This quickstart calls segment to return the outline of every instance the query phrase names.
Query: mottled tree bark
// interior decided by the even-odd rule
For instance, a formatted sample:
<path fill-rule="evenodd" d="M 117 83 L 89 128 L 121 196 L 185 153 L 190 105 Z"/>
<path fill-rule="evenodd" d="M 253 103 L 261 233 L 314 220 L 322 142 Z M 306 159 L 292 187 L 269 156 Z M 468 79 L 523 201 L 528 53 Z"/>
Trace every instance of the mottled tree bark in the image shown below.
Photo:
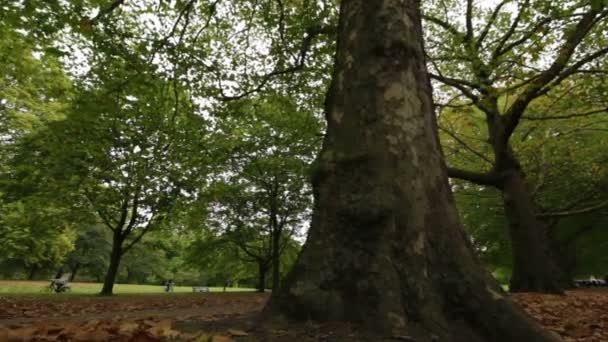
<path fill-rule="evenodd" d="M 341 6 L 337 53 L 333 78 L 326 104 L 327 132 L 313 181 L 315 205 L 308 239 L 296 264 L 280 291 L 275 291 L 269 307 L 294 318 L 324 320 L 344 320 L 357 322 L 387 335 L 408 335 L 419 341 L 551 341 L 555 340 L 508 300 L 475 258 L 458 219 L 439 148 L 429 82 L 425 65 L 418 0 L 342 0 Z"/>
<path fill-rule="evenodd" d="M 493 148 L 495 157 L 494 174 L 498 175 L 491 184 L 502 191 L 504 211 L 508 222 L 513 262 L 512 274 L 510 284 L 510 292 L 516 292 L 563 293 L 563 283 L 564 273 L 558 265 L 549 233 L 549 225 L 543 220 L 537 217 L 538 211 L 531 189 L 527 182 L 526 176 L 513 150 L 504 135 L 506 130 L 506 124 L 502 117 L 497 115 L 488 117 L 487 124 L 490 135 L 489 141 Z"/>

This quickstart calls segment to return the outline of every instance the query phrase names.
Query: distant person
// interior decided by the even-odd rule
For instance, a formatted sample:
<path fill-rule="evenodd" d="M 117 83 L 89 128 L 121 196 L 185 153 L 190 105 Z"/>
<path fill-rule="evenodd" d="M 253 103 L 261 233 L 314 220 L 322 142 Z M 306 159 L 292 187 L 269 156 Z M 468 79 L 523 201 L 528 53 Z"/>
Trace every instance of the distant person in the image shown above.
<path fill-rule="evenodd" d="M 174 284 L 172 279 L 171 279 L 167 281 L 165 285 L 165 292 L 173 292 L 173 290 Z"/>

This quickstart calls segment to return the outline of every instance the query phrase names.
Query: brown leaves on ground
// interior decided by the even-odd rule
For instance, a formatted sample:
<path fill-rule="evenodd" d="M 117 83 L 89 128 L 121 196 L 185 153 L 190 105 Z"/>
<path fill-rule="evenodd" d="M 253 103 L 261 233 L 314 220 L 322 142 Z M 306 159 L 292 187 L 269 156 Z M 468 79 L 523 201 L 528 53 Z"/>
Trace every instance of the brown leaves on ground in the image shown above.
<path fill-rule="evenodd" d="M 249 335 L 246 331 L 234 328 L 219 332 L 191 331 L 180 331 L 174 323 L 201 322 L 209 322 L 259 312 L 267 300 L 268 294 L 246 293 L 198 294 L 176 294 L 121 296 L 106 298 L 89 296 L 85 297 L 0 297 L 0 342 L 11 341 L 134 341 L 139 342 L 172 340 L 181 341 L 212 342 L 230 342 L 235 338 Z"/>
<path fill-rule="evenodd" d="M 0 329 L 0 342 L 11 341 L 86 341 L 90 342 L 117 341 L 150 342 L 171 340 L 205 342 L 229 342 L 233 340 L 227 336 L 207 334 L 203 332 L 193 333 L 180 332 L 174 329 L 174 321 L 165 319 L 161 320 L 149 320 L 125 321 L 113 320 L 95 320 L 77 323 L 67 322 L 42 323 L 29 324 L 25 326 L 15 325 Z"/>
<path fill-rule="evenodd" d="M 566 342 L 603 342 L 608 341 L 608 291 L 602 289 L 592 290 L 584 290 L 568 291 L 564 296 L 527 293 L 513 294 L 512 298 L 541 323 L 545 328 L 559 334 Z"/>
<path fill-rule="evenodd" d="M 172 340 L 177 341 L 216 342 L 249 341 L 369 341 L 348 325 L 326 326 L 317 327 L 301 324 L 280 325 L 256 331 L 243 322 L 261 311 L 269 295 L 252 293 L 232 294 L 222 294 L 120 296 L 111 298 L 87 297 L 58 299 L 26 298 L 0 298 L 0 342 L 13 341 L 125 341 L 148 342 Z M 579 290 L 567 292 L 566 296 L 524 293 L 511 295 L 513 299 L 540 322 L 547 329 L 559 334 L 566 342 L 608 342 L 608 290 Z"/>
<path fill-rule="evenodd" d="M 177 313 L 198 312 L 207 315 L 222 315 L 248 312 L 260 310 L 269 295 L 250 292 L 251 293 L 204 293 L 124 295 L 109 297 L 86 296 L 78 297 L 53 296 L 49 297 L 0 297 L 0 323 L 5 320 L 24 320 L 44 317 L 50 319 L 59 319 L 84 317 L 93 318 L 127 318 L 133 315 L 137 316 L 147 311 L 157 315 L 167 314 L 169 318 Z"/>

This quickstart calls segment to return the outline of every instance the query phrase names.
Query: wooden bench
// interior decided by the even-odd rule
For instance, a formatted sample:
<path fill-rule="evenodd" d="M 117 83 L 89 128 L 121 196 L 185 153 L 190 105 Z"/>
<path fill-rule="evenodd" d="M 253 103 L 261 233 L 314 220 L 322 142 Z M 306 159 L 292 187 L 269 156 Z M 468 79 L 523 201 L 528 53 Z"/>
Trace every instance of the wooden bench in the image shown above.
<path fill-rule="evenodd" d="M 209 288 L 206 286 L 193 286 L 192 288 L 193 292 L 210 292 Z"/>

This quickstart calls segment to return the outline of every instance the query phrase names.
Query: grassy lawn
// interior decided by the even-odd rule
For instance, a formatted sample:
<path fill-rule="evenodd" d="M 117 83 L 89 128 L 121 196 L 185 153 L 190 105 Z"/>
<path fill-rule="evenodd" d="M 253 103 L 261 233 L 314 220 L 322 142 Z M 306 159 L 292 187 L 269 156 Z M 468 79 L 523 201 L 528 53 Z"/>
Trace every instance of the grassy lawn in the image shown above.
<path fill-rule="evenodd" d="M 0 295 L 34 295 L 47 294 L 46 288 L 49 284 L 49 281 L 26 281 L 0 280 Z M 158 285 L 117 284 L 114 285 L 114 294 L 141 294 L 164 293 L 164 286 Z M 84 283 L 74 282 L 70 284 L 72 290 L 66 293 L 68 295 L 94 295 L 99 293 L 102 287 L 102 283 Z M 192 293 L 192 287 L 188 286 L 174 286 L 174 293 Z M 243 288 L 226 288 L 226 291 L 253 291 L 253 289 Z M 223 287 L 210 287 L 210 292 L 223 292 Z"/>

